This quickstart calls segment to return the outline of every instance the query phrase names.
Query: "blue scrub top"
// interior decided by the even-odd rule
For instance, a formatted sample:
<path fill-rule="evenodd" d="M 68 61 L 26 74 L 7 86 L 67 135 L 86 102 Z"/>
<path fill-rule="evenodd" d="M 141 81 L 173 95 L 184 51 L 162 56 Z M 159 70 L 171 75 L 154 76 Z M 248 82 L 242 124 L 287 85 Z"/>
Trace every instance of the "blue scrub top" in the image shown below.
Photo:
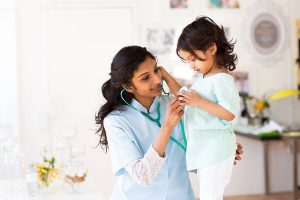
<path fill-rule="evenodd" d="M 143 158 L 145 154 L 154 141 L 159 132 L 159 128 L 155 122 L 153 122 L 135 110 L 126 106 L 122 111 L 118 110 L 112 111 L 104 120 L 104 126 L 107 135 L 109 147 L 109 152 L 112 164 L 113 172 L 118 178 L 110 199 L 113 200 L 151 200 L 155 199 L 160 200 L 194 200 L 195 198 L 189 179 L 188 172 L 186 166 L 185 154 L 183 150 L 173 142 L 170 139 L 166 149 L 167 159 L 154 181 L 147 187 L 142 186 L 134 181 L 125 170 L 126 165 L 135 160 Z M 156 111 L 158 103 L 160 100 L 161 123 L 163 123 L 168 103 L 170 102 L 171 98 L 167 96 L 160 97 L 156 97 L 150 108 L 149 113 L 153 118 L 157 118 L 157 113 Z M 171 135 L 181 143 L 184 144 L 183 137 L 181 133 L 180 125 L 178 124 L 174 129 Z M 137 101 L 133 99 L 131 105 L 136 108 L 147 113 L 147 110 Z"/>

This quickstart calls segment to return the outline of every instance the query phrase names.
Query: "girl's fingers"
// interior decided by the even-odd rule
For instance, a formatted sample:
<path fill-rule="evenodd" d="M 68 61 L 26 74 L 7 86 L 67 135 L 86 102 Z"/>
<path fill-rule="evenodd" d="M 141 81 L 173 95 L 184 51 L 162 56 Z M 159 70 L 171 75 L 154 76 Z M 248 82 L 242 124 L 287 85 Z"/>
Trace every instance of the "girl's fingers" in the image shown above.
<path fill-rule="evenodd" d="M 178 92 L 177 95 L 180 96 L 184 96 L 184 97 L 192 95 L 189 93 L 191 92 L 182 91 L 184 92 Z"/>
<path fill-rule="evenodd" d="M 190 98 L 192 97 L 187 95 L 185 96 L 180 96 L 179 95 L 178 100 L 185 101 L 192 99 Z"/>
<path fill-rule="evenodd" d="M 182 96 L 186 97 L 190 97 L 191 95 L 191 93 L 189 92 L 182 92 L 183 95 Z"/>

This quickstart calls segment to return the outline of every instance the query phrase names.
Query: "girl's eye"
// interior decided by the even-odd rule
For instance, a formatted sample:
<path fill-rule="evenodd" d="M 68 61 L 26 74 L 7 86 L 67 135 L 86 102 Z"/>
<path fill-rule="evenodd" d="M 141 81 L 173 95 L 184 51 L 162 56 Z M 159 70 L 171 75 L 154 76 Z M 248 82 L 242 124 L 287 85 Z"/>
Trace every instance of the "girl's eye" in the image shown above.
<path fill-rule="evenodd" d="M 158 68 L 155 68 L 154 72 L 156 73 L 160 70 Z"/>

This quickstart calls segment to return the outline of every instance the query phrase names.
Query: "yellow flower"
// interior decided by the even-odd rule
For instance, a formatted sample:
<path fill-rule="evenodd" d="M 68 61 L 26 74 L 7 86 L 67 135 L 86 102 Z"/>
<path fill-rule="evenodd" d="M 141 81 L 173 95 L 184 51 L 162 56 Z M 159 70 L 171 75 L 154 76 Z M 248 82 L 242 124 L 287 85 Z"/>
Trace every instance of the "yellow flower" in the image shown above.
<path fill-rule="evenodd" d="M 39 178 L 40 185 L 44 186 L 48 186 L 50 184 L 56 179 L 60 178 L 58 169 L 55 168 L 55 158 L 53 157 L 50 159 L 45 158 L 47 157 L 43 157 L 43 162 L 41 163 L 36 164 L 36 169 L 38 173 L 38 180 Z"/>
<path fill-rule="evenodd" d="M 255 107 L 258 111 L 262 111 L 264 109 L 265 105 L 266 104 L 262 101 L 258 101 L 255 105 Z"/>

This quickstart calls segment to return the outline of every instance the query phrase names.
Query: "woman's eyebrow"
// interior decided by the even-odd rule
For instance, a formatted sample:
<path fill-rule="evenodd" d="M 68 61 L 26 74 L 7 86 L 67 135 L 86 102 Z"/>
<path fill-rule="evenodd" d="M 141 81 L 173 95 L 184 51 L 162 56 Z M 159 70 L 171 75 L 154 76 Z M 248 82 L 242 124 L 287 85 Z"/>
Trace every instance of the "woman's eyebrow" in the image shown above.
<path fill-rule="evenodd" d="M 149 73 L 150 72 L 146 72 L 142 74 L 137 78 L 139 78 L 144 75 Z"/>
<path fill-rule="evenodd" d="M 139 78 L 144 75 L 149 73 L 150 72 L 147 72 L 143 73 L 137 77 Z M 154 69 L 157 68 L 157 62 L 155 62 L 154 67 Z"/>

